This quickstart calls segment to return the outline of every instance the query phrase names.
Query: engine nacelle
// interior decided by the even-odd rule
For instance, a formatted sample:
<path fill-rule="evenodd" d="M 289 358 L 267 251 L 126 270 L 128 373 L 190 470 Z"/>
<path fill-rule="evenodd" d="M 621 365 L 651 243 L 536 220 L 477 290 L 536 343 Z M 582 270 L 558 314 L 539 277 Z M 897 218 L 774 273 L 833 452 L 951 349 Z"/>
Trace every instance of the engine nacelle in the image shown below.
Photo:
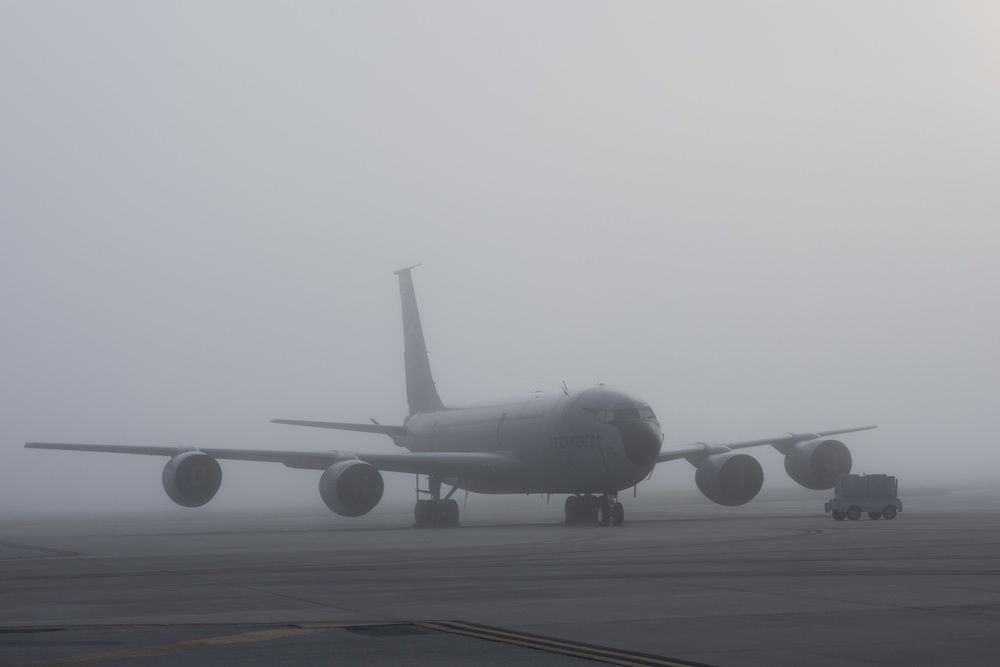
<path fill-rule="evenodd" d="M 220 487 L 222 478 L 221 467 L 215 459 L 201 452 L 189 451 L 176 455 L 170 459 L 163 470 L 162 479 L 163 486 L 169 498 L 179 505 L 186 507 L 201 507 L 212 499 Z"/>
<path fill-rule="evenodd" d="M 351 517 L 361 516 L 372 510 L 381 500 L 384 489 L 383 478 L 377 469 L 371 465 L 359 460 L 346 460 L 334 464 L 324 471 L 320 479 L 319 488 L 320 494 L 327 507 L 340 516 Z"/>
<path fill-rule="evenodd" d="M 798 443 L 785 452 L 785 469 L 789 476 L 800 485 L 813 490 L 823 490 L 833 488 L 836 477 L 840 474 L 849 474 L 852 467 L 852 459 L 849 449 L 840 441 L 831 439 L 818 438 Z"/>
<path fill-rule="evenodd" d="M 763 471 L 759 462 L 750 455 L 727 451 L 710 455 L 697 465 L 695 479 L 698 489 L 709 499 L 718 504 L 728 506 L 737 506 L 747 503 L 755 497 L 763 485 Z"/>

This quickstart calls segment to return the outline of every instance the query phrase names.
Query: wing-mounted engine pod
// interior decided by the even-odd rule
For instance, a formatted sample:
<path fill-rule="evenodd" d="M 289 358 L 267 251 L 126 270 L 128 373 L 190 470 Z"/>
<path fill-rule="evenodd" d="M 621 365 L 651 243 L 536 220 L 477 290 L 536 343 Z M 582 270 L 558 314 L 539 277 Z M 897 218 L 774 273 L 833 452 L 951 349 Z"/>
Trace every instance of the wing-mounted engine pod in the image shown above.
<path fill-rule="evenodd" d="M 186 507 L 199 507 L 204 505 L 214 497 L 221 485 L 222 473 L 219 463 L 212 457 L 200 452 L 190 451 L 176 455 L 169 460 L 163 471 L 162 482 L 167 495 L 177 504 Z"/>
<path fill-rule="evenodd" d="M 791 478 L 803 487 L 816 490 L 832 489 L 837 476 L 841 474 L 849 474 L 852 467 L 852 458 L 849 449 L 840 441 L 831 439 L 818 438 L 798 443 L 786 452 L 784 463 L 786 471 Z"/>
<path fill-rule="evenodd" d="M 729 451 L 708 456 L 697 466 L 695 478 L 698 489 L 712 502 L 726 506 L 737 506 L 747 503 L 755 497 L 762 487 L 764 477 L 762 467 L 756 459 L 748 455 Z"/>
<path fill-rule="evenodd" d="M 338 515 L 346 517 L 359 517 L 371 511 L 380 501 L 383 495 L 384 487 L 383 478 L 377 469 L 371 465 L 359 460 L 346 460 L 334 464 L 325 470 L 320 479 L 319 488 L 320 494 L 327 507 Z"/>

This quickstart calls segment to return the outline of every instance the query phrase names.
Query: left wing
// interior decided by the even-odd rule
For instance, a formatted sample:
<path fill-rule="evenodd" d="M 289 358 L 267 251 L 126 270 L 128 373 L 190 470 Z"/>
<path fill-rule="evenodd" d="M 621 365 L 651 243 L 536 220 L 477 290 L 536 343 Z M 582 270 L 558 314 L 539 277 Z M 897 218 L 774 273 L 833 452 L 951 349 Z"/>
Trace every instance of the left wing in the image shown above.
<path fill-rule="evenodd" d="M 281 463 L 290 468 L 324 470 L 336 463 L 347 460 L 359 460 L 367 463 L 381 471 L 437 475 L 443 477 L 482 478 L 497 474 L 509 474 L 523 471 L 523 466 L 513 454 L 502 452 L 476 453 L 452 453 L 440 452 L 380 454 L 333 451 L 321 452 L 165 446 L 134 446 L 90 444 L 29 442 L 25 444 L 27 448 L 164 456 L 172 457 L 187 452 L 199 452 L 218 459 L 253 461 Z"/>
<path fill-rule="evenodd" d="M 702 442 L 694 443 L 675 449 L 661 452 L 656 459 L 658 463 L 684 458 L 695 457 L 717 451 L 733 450 L 766 445 L 771 445 L 783 453 L 798 443 L 828 436 L 874 429 L 875 425 L 806 433 L 789 433 L 774 437 L 726 443 L 717 443 L 711 444 Z"/>

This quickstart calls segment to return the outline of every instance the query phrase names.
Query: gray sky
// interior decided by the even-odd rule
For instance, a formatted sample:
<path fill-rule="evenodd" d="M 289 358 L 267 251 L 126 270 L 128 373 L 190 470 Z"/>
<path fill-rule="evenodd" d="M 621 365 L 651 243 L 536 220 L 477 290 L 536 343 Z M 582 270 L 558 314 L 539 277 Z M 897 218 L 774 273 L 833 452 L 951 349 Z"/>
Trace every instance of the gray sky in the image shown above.
<path fill-rule="evenodd" d="M 557 385 L 611 384 L 646 398 L 664 421 L 668 445 L 878 423 L 879 431 L 846 438 L 859 471 L 993 480 L 999 463 L 996 414 L 1000 399 L 1000 230 L 1000 6 L 992 2 L 271 2 L 7 2 L 0 4 L 0 384 L 0 514 L 10 515 L 47 500 L 61 507 L 171 506 L 158 481 L 164 459 L 22 451 L 24 440 L 305 448 L 389 448 L 388 440 L 270 425 L 271 417 L 399 423 L 406 412 L 397 285 L 392 270 L 423 261 L 414 278 L 440 394 L 446 403 L 512 396 Z M 316 475 L 275 466 L 227 463 L 218 503 L 271 502 L 274 495 L 320 506 Z M 653 478 L 693 487 L 693 469 L 681 461 Z M 769 484 L 786 483 L 777 452 L 760 451 Z M 413 477 L 389 475 L 388 483 L 410 491 Z"/>

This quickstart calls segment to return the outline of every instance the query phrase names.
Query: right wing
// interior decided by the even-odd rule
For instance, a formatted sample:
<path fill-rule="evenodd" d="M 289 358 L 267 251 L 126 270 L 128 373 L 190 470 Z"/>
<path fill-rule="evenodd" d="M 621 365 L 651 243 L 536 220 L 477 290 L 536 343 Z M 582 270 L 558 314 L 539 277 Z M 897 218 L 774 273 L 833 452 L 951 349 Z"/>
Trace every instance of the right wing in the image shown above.
<path fill-rule="evenodd" d="M 678 448 L 661 452 L 656 459 L 658 463 L 702 455 L 713 449 L 729 450 L 740 449 L 759 446 L 770 445 L 784 454 L 797 443 L 828 436 L 874 429 L 875 425 L 856 427 L 808 433 L 788 433 L 774 437 L 725 443 L 695 443 Z"/>
<path fill-rule="evenodd" d="M 321 452 L 166 446 L 138 446 L 94 444 L 28 442 L 25 448 L 164 456 L 171 457 L 189 451 L 197 451 L 218 459 L 281 463 L 289 468 L 324 470 L 335 463 L 346 460 L 358 460 L 368 463 L 380 471 L 435 475 L 447 478 L 486 479 L 523 472 L 523 466 L 514 454 L 503 452 L 474 453 L 470 452 L 414 452 L 386 454 L 333 451 Z"/>

